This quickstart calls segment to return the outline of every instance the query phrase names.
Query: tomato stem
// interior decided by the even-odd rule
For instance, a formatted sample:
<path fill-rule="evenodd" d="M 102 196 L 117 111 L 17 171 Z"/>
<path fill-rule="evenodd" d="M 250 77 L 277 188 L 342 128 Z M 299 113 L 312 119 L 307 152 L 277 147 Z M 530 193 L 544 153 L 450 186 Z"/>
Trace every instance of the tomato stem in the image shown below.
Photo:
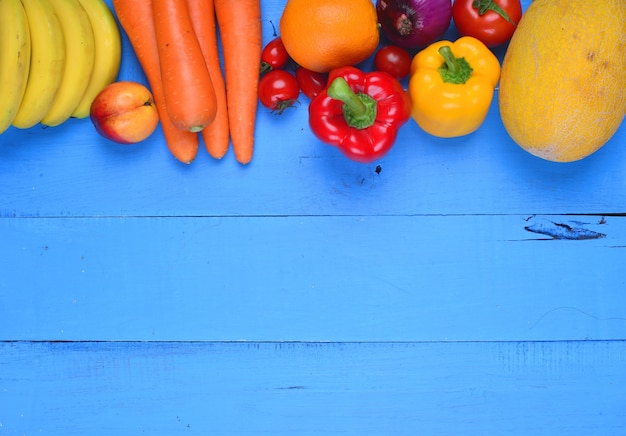
<path fill-rule="evenodd" d="M 272 70 L 273 68 L 270 63 L 262 61 L 261 64 L 260 69 L 260 73 L 263 74 Z"/>
<path fill-rule="evenodd" d="M 291 99 L 289 100 L 284 100 L 277 103 L 272 111 L 272 113 L 279 115 L 282 115 L 284 111 L 288 108 L 292 108 L 297 103 L 299 103 L 297 99 Z"/>
<path fill-rule="evenodd" d="M 493 0 L 474 0 L 471 6 L 478 10 L 479 15 L 484 15 L 487 11 L 491 10 L 499 15 L 504 19 L 515 26 L 518 26 L 499 5 Z"/>

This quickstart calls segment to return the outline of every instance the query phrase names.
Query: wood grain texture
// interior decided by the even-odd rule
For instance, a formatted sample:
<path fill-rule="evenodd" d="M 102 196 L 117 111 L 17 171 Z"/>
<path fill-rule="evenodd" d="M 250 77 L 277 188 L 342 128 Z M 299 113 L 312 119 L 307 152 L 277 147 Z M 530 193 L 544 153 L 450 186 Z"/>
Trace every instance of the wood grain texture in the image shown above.
<path fill-rule="evenodd" d="M 505 134 L 495 103 L 482 128 L 466 137 L 446 141 L 423 134 L 412 121 L 402 129 L 392 153 L 373 165 L 355 164 L 311 136 L 305 102 L 279 117 L 259 108 L 255 157 L 246 168 L 238 164 L 231 153 L 218 161 L 201 152 L 192 165 L 182 165 L 170 155 L 159 131 L 141 145 L 121 146 L 99 138 L 87 120 L 71 120 L 57 128 L 10 129 L 0 136 L 0 435 L 272 434 L 437 435 L 626 435 L 626 166 L 626 129 L 624 125 L 603 149 L 583 161 L 565 165 L 545 162 L 524 152 Z M 262 1 L 264 43 L 269 42 L 285 1 Z M 125 35 L 121 79 L 146 82 Z M 452 26 L 446 37 L 457 37 Z"/>
<path fill-rule="evenodd" d="M 623 269 L 626 252 L 626 217 L 486 216 L 422 216 L 122 218 L 0 218 L 0 232 L 5 235 L 0 250 L 0 262 L 5 272 L 0 280 L 0 340 L 295 340 L 318 341 L 521 340 L 622 339 L 626 337 L 626 298 Z M 601 239 L 561 240 L 526 230 L 530 225 L 569 223 L 607 235 Z"/>
<path fill-rule="evenodd" d="M 86 435 L 260 434 L 439 435 L 461 434 L 476 435 L 623 435 L 626 431 L 624 404 L 626 400 L 626 345 L 625 341 L 571 342 L 375 343 L 149 343 L 28 343 L 0 343 L 1 391 L 0 431 L 4 435 L 41 434 Z"/>
<path fill-rule="evenodd" d="M 609 144 L 587 159 L 571 164 L 550 163 L 525 153 L 506 136 L 497 113 L 491 113 L 482 128 L 468 137 L 452 140 L 428 137 L 413 123 L 407 123 L 400 132 L 397 144 L 389 155 L 375 164 L 365 165 L 348 161 L 335 148 L 319 143 L 309 131 L 305 104 L 279 116 L 259 110 L 257 145 L 253 162 L 247 167 L 240 166 L 230 153 L 219 162 L 201 152 L 192 165 L 184 166 L 170 157 L 158 131 L 147 143 L 124 147 L 110 143 L 97 136 L 88 122 L 71 122 L 55 130 L 9 131 L 0 140 L 0 216 L 249 216 L 316 215 L 519 214 L 595 213 L 624 212 L 626 201 L 626 180 L 623 163 L 626 159 L 626 128 L 622 127 Z"/>
<path fill-rule="evenodd" d="M 461 138 L 443 139 L 426 135 L 412 120 L 403 126 L 392 152 L 371 166 L 347 161 L 335 148 L 318 142 L 308 128 L 307 97 L 301 97 L 302 104 L 278 117 L 262 107 L 258 111 L 255 158 L 248 167 L 239 166 L 232 152 L 217 161 L 202 151 L 191 166 L 180 164 L 169 153 L 159 130 L 145 143 L 128 146 L 114 144 L 98 136 L 87 120 L 73 120 L 53 129 L 36 127 L 25 131 L 11 129 L 0 136 L 0 216 L 220 216 L 468 214 L 539 214 L 624 212 L 626 201 L 626 180 L 623 163 L 626 159 L 626 126 L 622 126 L 608 144 L 589 158 L 570 164 L 558 164 L 541 160 L 523 151 L 506 134 L 499 115 L 496 96 L 488 117 L 476 133 Z M 273 36 L 272 24 L 279 22 L 284 0 L 262 2 L 263 39 L 267 43 Z M 121 79 L 145 81 L 124 34 Z M 456 32 L 452 26 L 446 37 L 457 38 Z M 504 47 L 495 51 L 502 60 Z"/>

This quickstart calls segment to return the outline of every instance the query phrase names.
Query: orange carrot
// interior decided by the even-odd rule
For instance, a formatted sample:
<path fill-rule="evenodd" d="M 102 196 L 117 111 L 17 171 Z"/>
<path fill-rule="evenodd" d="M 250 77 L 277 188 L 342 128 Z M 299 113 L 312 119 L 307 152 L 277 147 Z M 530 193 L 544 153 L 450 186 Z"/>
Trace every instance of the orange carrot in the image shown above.
<path fill-rule="evenodd" d="M 127 35 L 150 86 L 159 115 L 161 127 L 164 135 L 166 144 L 169 150 L 174 157 L 184 163 L 190 163 L 196 157 L 199 144 L 198 134 L 176 128 L 170 119 L 164 96 L 160 70 L 160 65 L 154 27 L 152 11 L 152 1 L 148 0 L 135 1 L 123 0 L 113 0 L 113 6 L 119 21 L 122 27 Z"/>
<path fill-rule="evenodd" d="M 236 158 L 242 165 L 251 162 L 254 146 L 254 139 L 258 99 L 259 67 L 261 58 L 262 42 L 260 11 L 260 0 L 214 0 L 217 22 L 221 36 L 224 60 L 224 72 L 226 87 L 230 134 Z"/>
<path fill-rule="evenodd" d="M 227 153 L 230 139 L 229 135 L 228 116 L 225 85 L 220 62 L 213 0 L 187 0 L 193 27 L 199 42 L 212 80 L 217 102 L 217 108 L 215 120 L 201 131 L 207 152 L 216 159 L 220 159 Z"/>
<path fill-rule="evenodd" d="M 160 65 L 163 87 L 169 114 L 173 122 L 178 128 L 198 132 L 208 125 L 214 120 L 216 113 L 216 97 L 210 75 L 199 43 L 193 28 L 187 2 L 183 0 L 153 0 L 153 18 L 159 53 Z"/>

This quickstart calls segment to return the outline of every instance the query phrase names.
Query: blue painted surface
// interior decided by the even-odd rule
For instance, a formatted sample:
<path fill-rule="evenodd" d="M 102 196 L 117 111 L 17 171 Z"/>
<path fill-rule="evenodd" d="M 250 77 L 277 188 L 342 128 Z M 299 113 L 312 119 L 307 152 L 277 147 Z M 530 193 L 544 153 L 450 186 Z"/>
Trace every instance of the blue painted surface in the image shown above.
<path fill-rule="evenodd" d="M 358 343 L 51 343 L 0 343 L 1 355 L 8 356 L 2 378 L 3 396 L 12 400 L 4 410 L 2 433 L 9 435 L 36 434 L 251 434 L 448 435 L 452 434 L 553 435 L 623 435 L 624 424 L 626 347 L 624 342 L 568 341 L 564 342 Z"/>
<path fill-rule="evenodd" d="M 313 138 L 308 129 L 305 102 L 279 117 L 259 109 L 256 156 L 247 168 L 236 163 L 232 154 L 217 162 L 201 149 L 195 162 L 186 167 L 170 157 L 159 131 L 144 143 L 122 148 L 97 136 L 88 121 L 73 120 L 57 128 L 7 131 L 0 141 L 0 435 L 197 434 L 407 434 L 626 435 L 626 175 L 626 131 L 624 125 L 604 148 L 583 161 L 564 165 L 545 162 L 522 151 L 505 135 L 495 103 L 482 128 L 466 138 L 443 140 L 424 135 L 412 121 L 403 128 L 392 153 L 373 165 L 354 164 Z M 284 4 L 283 0 L 263 3 L 264 37 L 268 42 Z M 126 39 L 121 79 L 145 81 Z"/>
<path fill-rule="evenodd" d="M 623 269 L 626 252 L 626 220 L 621 217 L 606 217 L 601 225 L 598 217 L 583 217 L 589 230 L 607 234 L 605 238 L 579 241 L 555 240 L 526 230 L 526 226 L 544 223 L 544 218 L 521 216 L 391 216 L 132 218 L 8 218 L 0 220 L 5 236 L 0 251 L 0 262 L 6 269 L 0 295 L 1 340 L 298 340 L 317 341 L 524 340 L 621 339 L 626 337 L 626 298 Z"/>

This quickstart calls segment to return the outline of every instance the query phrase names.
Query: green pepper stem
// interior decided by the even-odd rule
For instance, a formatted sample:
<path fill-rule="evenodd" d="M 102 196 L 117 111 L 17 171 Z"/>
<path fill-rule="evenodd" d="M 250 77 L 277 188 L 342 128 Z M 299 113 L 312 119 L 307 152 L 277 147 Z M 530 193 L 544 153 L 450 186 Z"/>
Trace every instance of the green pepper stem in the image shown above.
<path fill-rule="evenodd" d="M 463 84 L 467 82 L 471 76 L 473 70 L 468 62 L 463 58 L 456 58 L 453 53 L 450 46 L 444 46 L 439 48 L 438 52 L 443 57 L 444 61 L 443 65 L 439 69 L 440 74 L 444 82 L 458 84 Z"/>
<path fill-rule="evenodd" d="M 491 10 L 499 15 L 504 19 L 515 26 L 517 25 L 508 15 L 505 10 L 501 7 L 493 0 L 473 0 L 472 7 L 478 10 L 479 15 L 484 15 L 487 11 Z"/>
<path fill-rule="evenodd" d="M 346 122 L 351 126 L 360 129 L 367 128 L 373 124 L 376 116 L 376 101 L 368 95 L 363 93 L 355 93 L 350 87 L 345 79 L 341 77 L 337 77 L 331 83 L 327 89 L 328 96 L 343 103 L 343 112 Z"/>

